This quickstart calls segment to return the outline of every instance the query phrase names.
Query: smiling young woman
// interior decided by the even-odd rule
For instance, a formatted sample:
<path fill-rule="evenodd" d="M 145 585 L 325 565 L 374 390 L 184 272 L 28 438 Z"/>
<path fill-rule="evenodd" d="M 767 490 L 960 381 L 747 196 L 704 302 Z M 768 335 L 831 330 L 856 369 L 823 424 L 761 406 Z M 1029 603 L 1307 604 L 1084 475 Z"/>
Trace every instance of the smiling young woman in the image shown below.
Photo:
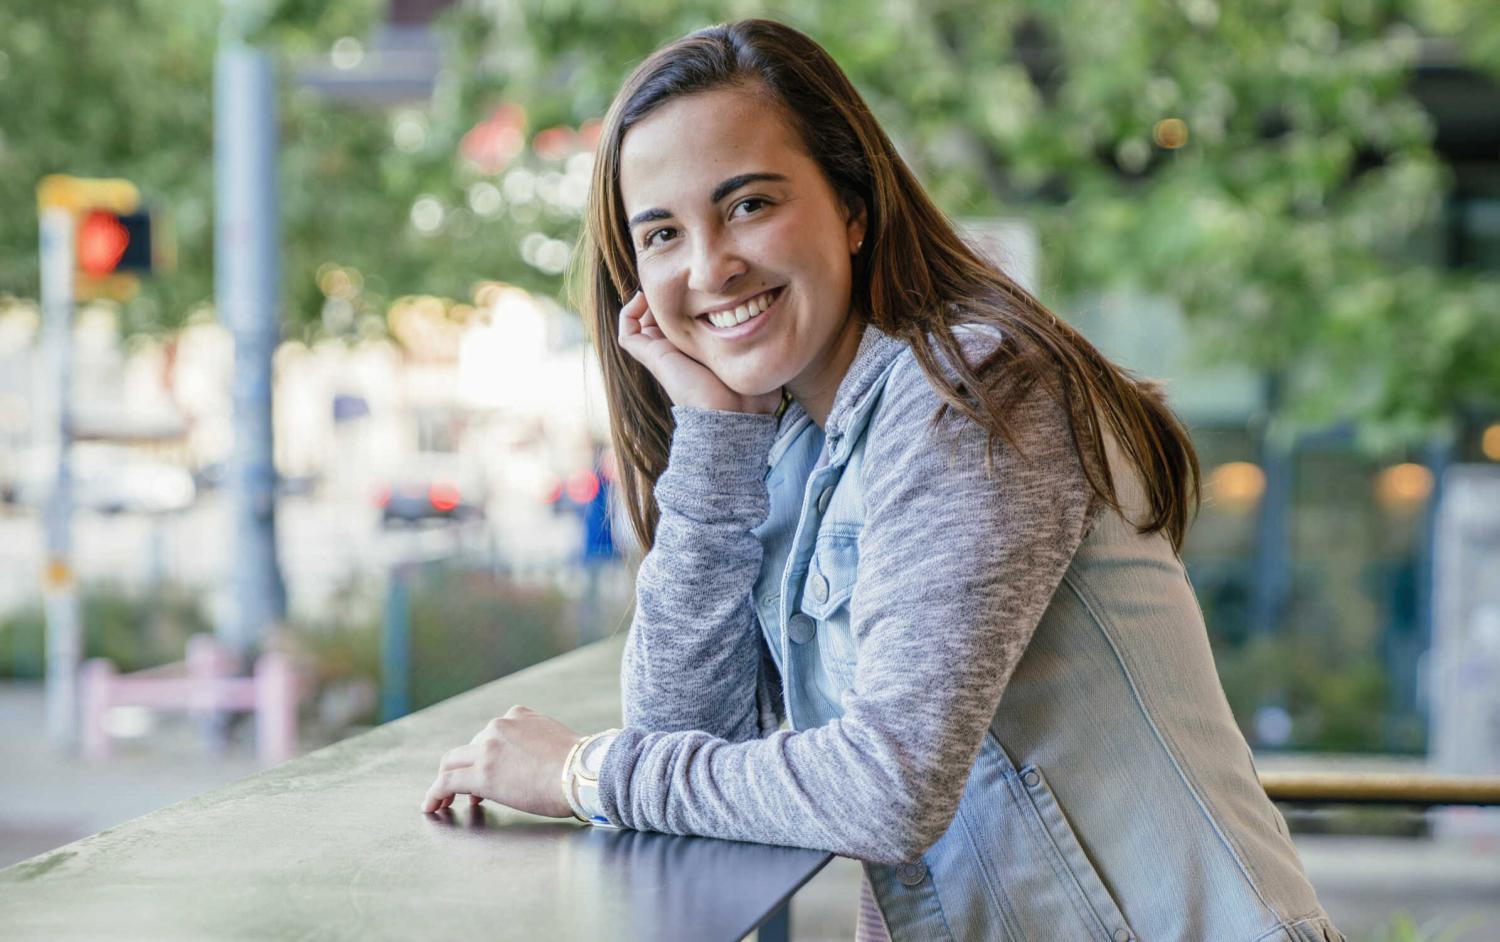
<path fill-rule="evenodd" d="M 459 794 L 604 825 L 822 848 L 864 861 L 861 939 L 1340 940 L 1306 879 L 1281 817 L 1265 796 L 1216 677 L 1200 612 L 1178 556 L 1198 489 L 1193 445 L 1154 386 L 1131 377 L 966 244 L 932 203 L 837 65 L 813 40 L 781 24 L 755 19 L 697 32 L 662 49 L 632 73 L 608 114 L 597 158 L 583 248 L 586 314 L 603 368 L 625 502 L 646 554 L 621 673 L 625 727 L 583 737 L 552 719 L 518 707 L 445 756 L 422 809 L 442 810 Z"/>
<path fill-rule="evenodd" d="M 652 320 L 666 341 L 742 396 L 779 396 L 783 387 L 821 422 L 858 347 L 862 325 L 851 309 L 852 262 L 865 235 L 863 207 L 838 195 L 774 100 L 743 84 L 672 99 L 639 119 L 623 139 L 619 155 L 619 179 L 635 257 L 635 272 Z M 732 328 L 713 323 L 726 312 L 737 322 Z M 772 302 L 762 310 L 759 298 Z"/>

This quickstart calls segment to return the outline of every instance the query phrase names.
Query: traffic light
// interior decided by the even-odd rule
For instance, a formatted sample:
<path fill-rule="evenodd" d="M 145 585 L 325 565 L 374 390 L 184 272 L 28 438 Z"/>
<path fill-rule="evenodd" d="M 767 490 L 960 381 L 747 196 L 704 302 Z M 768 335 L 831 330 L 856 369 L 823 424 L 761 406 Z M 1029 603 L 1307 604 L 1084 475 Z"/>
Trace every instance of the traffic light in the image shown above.
<path fill-rule="evenodd" d="M 115 179 L 91 179 L 54 175 L 41 179 L 38 188 L 39 210 L 65 210 L 73 216 L 75 295 L 78 299 L 101 298 L 127 299 L 138 290 L 138 276 L 151 274 L 166 242 L 166 258 L 171 262 L 170 239 L 154 238 L 152 218 L 141 206 L 137 188 L 128 181 Z"/>
<path fill-rule="evenodd" d="M 78 221 L 76 244 L 77 265 L 81 274 L 95 278 L 102 278 L 119 273 L 149 273 L 152 269 L 152 245 L 151 220 L 149 214 L 142 212 L 123 214 L 101 209 L 91 209 L 82 214 Z"/>

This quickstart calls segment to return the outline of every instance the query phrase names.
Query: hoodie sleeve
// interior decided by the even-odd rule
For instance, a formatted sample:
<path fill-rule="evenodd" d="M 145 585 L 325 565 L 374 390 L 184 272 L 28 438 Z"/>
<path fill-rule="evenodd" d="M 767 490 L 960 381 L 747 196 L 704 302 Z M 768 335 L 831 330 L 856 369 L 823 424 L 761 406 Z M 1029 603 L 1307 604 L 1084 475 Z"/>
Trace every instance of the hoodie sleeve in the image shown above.
<path fill-rule="evenodd" d="M 654 491 L 661 513 L 655 543 L 638 568 L 636 608 L 622 661 L 621 686 L 625 726 L 640 731 L 699 730 L 727 742 L 753 738 L 761 733 L 764 690 L 769 684 L 761 634 L 751 598 L 763 551 L 752 530 L 770 513 L 765 471 L 776 430 L 775 416 L 674 407 L 675 425 L 667 469 L 660 475 Z"/>
<path fill-rule="evenodd" d="M 905 355 L 894 369 L 868 431 L 864 464 L 866 515 L 850 617 L 860 657 L 843 716 L 819 728 L 777 732 L 764 739 L 737 741 L 711 730 L 626 728 L 610 748 L 600 776 L 600 803 L 611 822 L 626 827 L 822 849 L 879 864 L 914 860 L 946 831 L 1002 692 L 1088 528 L 1095 501 L 1071 442 L 1065 411 L 1038 388 L 1011 416 L 1021 451 L 999 444 L 993 477 L 986 472 L 986 431 L 951 410 L 936 431 L 928 423 L 941 401 L 912 357 Z M 748 676 L 734 688 L 737 697 L 749 689 Z"/>

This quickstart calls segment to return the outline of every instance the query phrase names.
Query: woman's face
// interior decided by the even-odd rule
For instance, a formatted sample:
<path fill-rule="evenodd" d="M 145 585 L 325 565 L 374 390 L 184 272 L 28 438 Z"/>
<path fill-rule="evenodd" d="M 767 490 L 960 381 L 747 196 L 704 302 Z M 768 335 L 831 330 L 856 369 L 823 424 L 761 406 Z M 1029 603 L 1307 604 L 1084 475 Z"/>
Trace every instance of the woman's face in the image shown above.
<path fill-rule="evenodd" d="M 757 92 L 738 88 L 697 93 L 668 102 L 633 127 L 622 141 L 620 183 L 642 290 L 664 336 L 740 395 L 761 395 L 785 386 L 815 414 L 826 411 L 859 343 L 859 322 L 850 316 L 851 258 L 864 236 L 864 213 L 852 217 L 777 106 Z"/>

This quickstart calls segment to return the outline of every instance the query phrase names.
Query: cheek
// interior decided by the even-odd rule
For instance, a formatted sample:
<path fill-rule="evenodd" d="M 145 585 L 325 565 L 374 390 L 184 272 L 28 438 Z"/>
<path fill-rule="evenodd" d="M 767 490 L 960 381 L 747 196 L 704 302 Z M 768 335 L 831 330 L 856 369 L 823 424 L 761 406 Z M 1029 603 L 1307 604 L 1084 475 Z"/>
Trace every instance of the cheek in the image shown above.
<path fill-rule="evenodd" d="M 756 257 L 770 261 L 779 270 L 802 277 L 806 286 L 825 298 L 847 292 L 850 267 L 844 244 L 845 235 L 841 227 L 828 225 L 826 220 L 818 219 L 811 223 L 803 216 L 789 214 L 757 232 L 755 240 Z"/>
<path fill-rule="evenodd" d="M 647 260 L 638 266 L 637 276 L 640 288 L 645 294 L 648 305 L 654 313 L 667 316 L 672 312 L 676 292 L 673 286 L 673 279 L 666 267 Z"/>

